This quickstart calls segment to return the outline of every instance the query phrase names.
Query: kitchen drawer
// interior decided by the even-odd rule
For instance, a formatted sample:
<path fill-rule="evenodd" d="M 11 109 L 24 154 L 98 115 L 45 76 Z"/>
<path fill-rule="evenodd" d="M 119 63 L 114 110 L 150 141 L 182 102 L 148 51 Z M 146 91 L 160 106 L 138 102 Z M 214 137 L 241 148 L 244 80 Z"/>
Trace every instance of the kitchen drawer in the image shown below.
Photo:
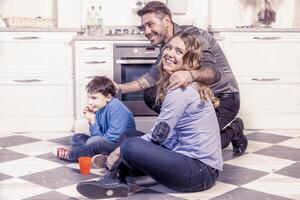
<path fill-rule="evenodd" d="M 76 41 L 75 44 L 76 53 L 76 57 L 95 56 L 108 56 L 112 58 L 113 56 L 113 44 L 108 42 L 90 41 Z"/>
<path fill-rule="evenodd" d="M 61 34 L 43 33 L 10 33 L 11 34 L 4 33 L 0 33 L 0 74 L 20 74 L 24 75 L 51 74 L 72 74 L 72 49 L 69 43 L 71 41 L 73 34 L 67 34 L 59 33 Z"/>
<path fill-rule="evenodd" d="M 245 127 L 250 128 L 300 128 L 299 122 L 300 118 L 300 94 L 299 90 L 300 86 L 300 75 L 295 76 L 260 76 L 238 77 L 238 80 L 241 98 L 241 106 L 239 116 L 245 121 Z"/>
<path fill-rule="evenodd" d="M 91 71 L 107 69 L 108 70 L 113 69 L 113 58 L 111 57 L 93 56 L 88 56 L 84 57 L 78 58 L 76 60 L 76 70 L 83 71 Z"/>
<path fill-rule="evenodd" d="M 235 34 L 225 34 L 224 37 L 225 38 L 223 47 L 226 55 L 233 71 L 235 75 L 252 74 L 289 74 L 300 73 L 300 34 L 270 33 L 237 33 Z"/>
<path fill-rule="evenodd" d="M 86 83 L 91 80 L 94 76 L 105 76 L 113 80 L 113 71 L 111 70 L 106 70 L 100 71 L 102 70 L 98 70 L 94 71 L 91 71 L 83 73 L 81 73 L 79 77 L 78 75 L 77 77 L 81 83 Z"/>
<path fill-rule="evenodd" d="M 1 111 L 0 116 L 1 131 L 64 131 L 71 130 L 74 118 L 73 79 L 70 77 L 60 77 L 62 78 L 52 77 L 21 76 L 19 77 L 1 77 L 0 82 L 0 97 L 1 101 L 0 108 Z"/>

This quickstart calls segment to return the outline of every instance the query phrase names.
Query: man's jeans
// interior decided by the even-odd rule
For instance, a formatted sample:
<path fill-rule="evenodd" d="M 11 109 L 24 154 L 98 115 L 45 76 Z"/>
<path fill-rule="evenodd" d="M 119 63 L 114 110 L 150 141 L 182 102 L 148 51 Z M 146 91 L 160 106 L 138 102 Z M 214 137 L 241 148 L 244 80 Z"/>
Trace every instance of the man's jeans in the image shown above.
<path fill-rule="evenodd" d="M 117 143 L 107 140 L 100 136 L 91 136 L 84 134 L 74 134 L 72 138 L 71 145 L 72 143 L 72 149 L 69 155 L 70 160 L 73 161 L 77 161 L 79 157 L 85 156 L 89 156 L 91 157 L 98 154 L 105 154 L 107 155 L 111 153 L 114 149 L 118 147 Z"/>
<path fill-rule="evenodd" d="M 238 113 L 240 106 L 240 97 L 239 93 L 230 93 L 226 94 L 217 94 L 216 97 L 218 97 L 220 101 L 220 105 L 219 107 L 215 109 L 219 125 L 219 127 L 221 131 L 221 144 L 222 148 L 223 148 L 227 147 L 230 143 L 234 134 L 234 131 L 229 127 L 223 128 L 227 125 L 235 118 Z M 157 113 L 160 113 L 161 105 L 155 105 L 155 103 L 157 88 L 158 87 L 154 86 L 145 90 L 143 96 L 145 104 L 151 109 Z"/>
<path fill-rule="evenodd" d="M 152 143 L 136 137 L 137 138 L 129 138 L 122 143 L 121 150 L 122 162 L 119 169 L 120 169 L 122 174 L 141 174 L 139 175 L 147 174 L 160 183 L 174 190 L 185 192 L 191 192 L 202 191 L 210 188 L 213 186 L 219 175 L 218 170 L 214 169 L 199 161 L 200 160 L 193 159 L 182 154 L 174 152 L 161 146 L 156 145 Z M 127 173 L 123 171 L 127 169 Z M 136 171 L 133 173 L 129 172 L 131 171 Z"/>

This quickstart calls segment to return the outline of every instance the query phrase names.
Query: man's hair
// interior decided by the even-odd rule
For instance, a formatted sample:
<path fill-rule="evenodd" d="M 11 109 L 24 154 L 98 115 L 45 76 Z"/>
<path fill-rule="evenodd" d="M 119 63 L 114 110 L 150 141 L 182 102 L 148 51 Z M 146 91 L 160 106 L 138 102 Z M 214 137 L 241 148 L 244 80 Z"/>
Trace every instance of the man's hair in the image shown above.
<path fill-rule="evenodd" d="M 167 15 L 171 18 L 172 18 L 170 9 L 163 3 L 158 1 L 153 1 L 149 2 L 141 9 L 136 13 L 141 17 L 146 14 L 150 13 L 154 13 L 161 19 Z"/>
<path fill-rule="evenodd" d="M 104 76 L 95 76 L 87 85 L 86 87 L 87 93 L 93 94 L 97 93 L 101 93 L 102 95 L 106 96 L 109 94 L 111 94 L 113 96 L 115 96 L 116 92 L 115 91 L 115 87 L 112 81 L 108 78 Z"/>

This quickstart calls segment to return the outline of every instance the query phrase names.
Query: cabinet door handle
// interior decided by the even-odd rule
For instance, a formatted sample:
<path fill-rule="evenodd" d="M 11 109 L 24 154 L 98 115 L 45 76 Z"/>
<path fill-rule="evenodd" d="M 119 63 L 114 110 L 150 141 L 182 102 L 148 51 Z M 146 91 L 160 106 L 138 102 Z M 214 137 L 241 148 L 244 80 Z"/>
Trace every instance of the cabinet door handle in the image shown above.
<path fill-rule="evenodd" d="M 107 62 L 105 61 L 88 61 L 84 63 L 88 64 L 103 64 Z"/>
<path fill-rule="evenodd" d="M 85 76 L 85 78 L 90 79 L 94 78 L 96 76 Z"/>
<path fill-rule="evenodd" d="M 264 36 L 266 37 L 253 37 L 253 39 L 260 40 L 278 40 L 282 38 L 283 37 L 274 37 L 276 36 L 272 37 Z"/>
<path fill-rule="evenodd" d="M 252 78 L 253 81 L 269 82 L 272 81 L 278 81 L 281 79 L 279 78 Z"/>
<path fill-rule="evenodd" d="M 88 50 L 104 50 L 107 48 L 105 47 L 89 47 L 84 49 Z"/>
<path fill-rule="evenodd" d="M 32 40 L 43 39 L 41 37 L 33 36 L 26 36 L 22 37 L 14 37 L 14 39 L 19 40 Z"/>
<path fill-rule="evenodd" d="M 20 80 L 14 80 L 14 82 L 25 83 L 32 83 L 37 82 L 41 82 L 44 80 L 36 79 L 22 79 Z"/>

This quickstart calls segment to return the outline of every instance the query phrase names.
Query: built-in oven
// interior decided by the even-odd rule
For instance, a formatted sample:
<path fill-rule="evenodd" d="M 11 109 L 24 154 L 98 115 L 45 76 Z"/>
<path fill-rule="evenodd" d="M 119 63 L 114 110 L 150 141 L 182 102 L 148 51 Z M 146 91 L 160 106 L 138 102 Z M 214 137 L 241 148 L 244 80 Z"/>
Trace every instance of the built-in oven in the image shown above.
<path fill-rule="evenodd" d="M 157 56 L 159 53 L 159 49 L 148 44 L 139 44 L 141 43 L 133 44 L 127 44 L 116 43 L 114 46 L 114 80 L 118 83 L 126 83 L 135 80 L 144 74 L 148 72 L 156 60 Z M 135 92 L 123 94 L 119 97 L 124 104 L 133 112 L 134 116 L 153 116 L 157 115 L 156 113 L 147 107 L 143 100 L 143 91 L 138 91 L 140 92 Z"/>

